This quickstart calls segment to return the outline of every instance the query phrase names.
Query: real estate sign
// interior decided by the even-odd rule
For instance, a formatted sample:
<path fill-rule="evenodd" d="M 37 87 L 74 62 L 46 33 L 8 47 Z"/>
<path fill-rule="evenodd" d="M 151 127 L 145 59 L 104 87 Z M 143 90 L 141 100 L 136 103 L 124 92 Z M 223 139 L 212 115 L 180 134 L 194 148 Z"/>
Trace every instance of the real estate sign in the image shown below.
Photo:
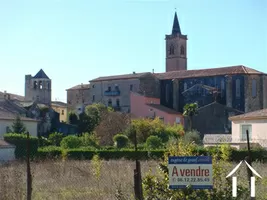
<path fill-rule="evenodd" d="M 210 156 L 187 156 L 185 157 L 169 157 L 168 165 L 169 171 L 169 188 L 172 189 L 186 188 L 189 185 L 191 185 L 193 189 L 212 189 L 213 187 L 212 172 L 212 157 Z"/>

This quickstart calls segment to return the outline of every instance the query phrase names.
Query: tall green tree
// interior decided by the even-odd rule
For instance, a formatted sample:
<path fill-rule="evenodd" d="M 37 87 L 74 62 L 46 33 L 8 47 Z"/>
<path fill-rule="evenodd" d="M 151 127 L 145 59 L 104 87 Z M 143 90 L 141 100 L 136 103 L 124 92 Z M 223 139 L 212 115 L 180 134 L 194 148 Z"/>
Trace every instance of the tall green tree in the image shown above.
<path fill-rule="evenodd" d="M 183 116 L 188 117 L 189 121 L 189 130 L 191 131 L 192 129 L 192 125 L 193 117 L 197 115 L 198 113 L 198 104 L 196 103 L 188 103 L 190 104 L 186 104 L 183 109 L 184 110 L 183 115 Z"/>
<path fill-rule="evenodd" d="M 25 126 L 23 122 L 22 123 L 21 119 L 19 115 L 17 115 L 15 121 L 13 123 L 12 128 L 12 132 L 15 133 L 25 133 L 27 131 Z"/>
<path fill-rule="evenodd" d="M 73 125 L 77 125 L 78 123 L 78 117 L 74 112 L 70 112 L 68 117 L 69 123 Z"/>

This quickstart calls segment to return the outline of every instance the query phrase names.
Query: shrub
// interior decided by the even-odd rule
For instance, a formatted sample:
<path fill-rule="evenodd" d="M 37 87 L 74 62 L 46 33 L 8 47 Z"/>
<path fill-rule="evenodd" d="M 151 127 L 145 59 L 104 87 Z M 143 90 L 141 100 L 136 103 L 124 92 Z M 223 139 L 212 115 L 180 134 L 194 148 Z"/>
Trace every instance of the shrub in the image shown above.
<path fill-rule="evenodd" d="M 198 131 L 194 130 L 190 131 L 189 131 L 185 133 L 184 138 L 185 142 L 188 143 L 194 142 L 196 144 L 201 145 L 202 143 L 201 136 L 200 138 L 200 133 Z"/>
<path fill-rule="evenodd" d="M 51 144 L 56 146 L 60 146 L 60 144 L 63 138 L 64 137 L 62 133 L 55 132 L 55 133 L 50 134 L 48 138 L 48 139 L 51 143 Z"/>
<path fill-rule="evenodd" d="M 82 141 L 79 137 L 70 135 L 71 136 L 67 136 L 63 138 L 60 144 L 61 147 L 65 149 L 71 148 L 70 149 L 74 148 L 78 148 L 81 147 L 82 143 Z"/>
<path fill-rule="evenodd" d="M 127 146 L 129 141 L 128 137 L 122 134 L 118 134 L 114 136 L 113 139 L 114 143 L 117 148 L 123 148 Z"/>
<path fill-rule="evenodd" d="M 90 147 L 99 148 L 98 141 L 98 140 L 95 135 L 94 133 L 84 133 L 83 133 L 81 138 L 80 136 L 80 138 L 82 142 L 82 146 L 86 147 Z"/>
<path fill-rule="evenodd" d="M 42 137 L 38 137 L 38 145 L 39 147 L 48 146 L 52 145 L 52 144 L 46 137 L 40 136 Z"/>
<path fill-rule="evenodd" d="M 15 151 L 15 157 L 18 159 L 22 158 L 26 158 L 27 152 L 27 144 L 28 140 L 27 138 L 27 134 L 21 133 L 20 134 L 14 133 L 9 133 L 4 135 L 4 140 L 7 142 L 16 146 Z M 35 155 L 36 157 L 38 146 L 38 138 L 36 137 L 31 136 L 29 138 L 30 152 L 30 156 L 32 159 Z"/>
<path fill-rule="evenodd" d="M 56 146 L 46 146 L 48 147 L 43 147 L 38 149 L 37 157 L 40 159 L 52 159 L 61 158 L 62 156 L 62 149 L 60 147 Z"/>
<path fill-rule="evenodd" d="M 149 136 L 146 141 L 146 145 L 148 149 L 158 149 L 162 147 L 163 146 L 162 141 L 159 137 L 155 136 Z"/>

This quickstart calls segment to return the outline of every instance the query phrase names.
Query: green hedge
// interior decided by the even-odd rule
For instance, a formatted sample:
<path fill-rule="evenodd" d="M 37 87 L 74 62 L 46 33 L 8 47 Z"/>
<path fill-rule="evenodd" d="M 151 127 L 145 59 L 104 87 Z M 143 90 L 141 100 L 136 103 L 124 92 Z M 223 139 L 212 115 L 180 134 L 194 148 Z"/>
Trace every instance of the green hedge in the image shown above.
<path fill-rule="evenodd" d="M 15 151 L 15 157 L 18 159 L 25 158 L 27 154 L 27 136 L 28 135 L 24 134 L 9 133 L 4 135 L 4 140 L 7 142 L 16 146 Z M 39 138 L 30 136 L 30 157 L 32 158 L 36 157 L 38 148 L 38 139 Z"/>
<path fill-rule="evenodd" d="M 43 147 L 38 149 L 37 156 L 35 156 L 39 159 L 54 159 L 61 158 L 62 156 L 62 149 L 60 147 L 54 146 L 46 146 L 48 147 Z"/>

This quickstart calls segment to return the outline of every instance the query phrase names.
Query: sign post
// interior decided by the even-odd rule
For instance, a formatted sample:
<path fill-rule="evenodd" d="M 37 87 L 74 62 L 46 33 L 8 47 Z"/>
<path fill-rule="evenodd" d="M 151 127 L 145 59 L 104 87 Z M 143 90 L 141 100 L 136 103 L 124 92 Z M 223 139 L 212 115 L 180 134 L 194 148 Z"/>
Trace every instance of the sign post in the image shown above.
<path fill-rule="evenodd" d="M 169 188 L 172 189 L 179 189 L 186 188 L 189 184 L 194 189 L 212 189 L 213 187 L 212 170 L 212 157 L 210 156 L 186 156 L 184 157 L 169 157 L 168 165 L 169 171 Z"/>

